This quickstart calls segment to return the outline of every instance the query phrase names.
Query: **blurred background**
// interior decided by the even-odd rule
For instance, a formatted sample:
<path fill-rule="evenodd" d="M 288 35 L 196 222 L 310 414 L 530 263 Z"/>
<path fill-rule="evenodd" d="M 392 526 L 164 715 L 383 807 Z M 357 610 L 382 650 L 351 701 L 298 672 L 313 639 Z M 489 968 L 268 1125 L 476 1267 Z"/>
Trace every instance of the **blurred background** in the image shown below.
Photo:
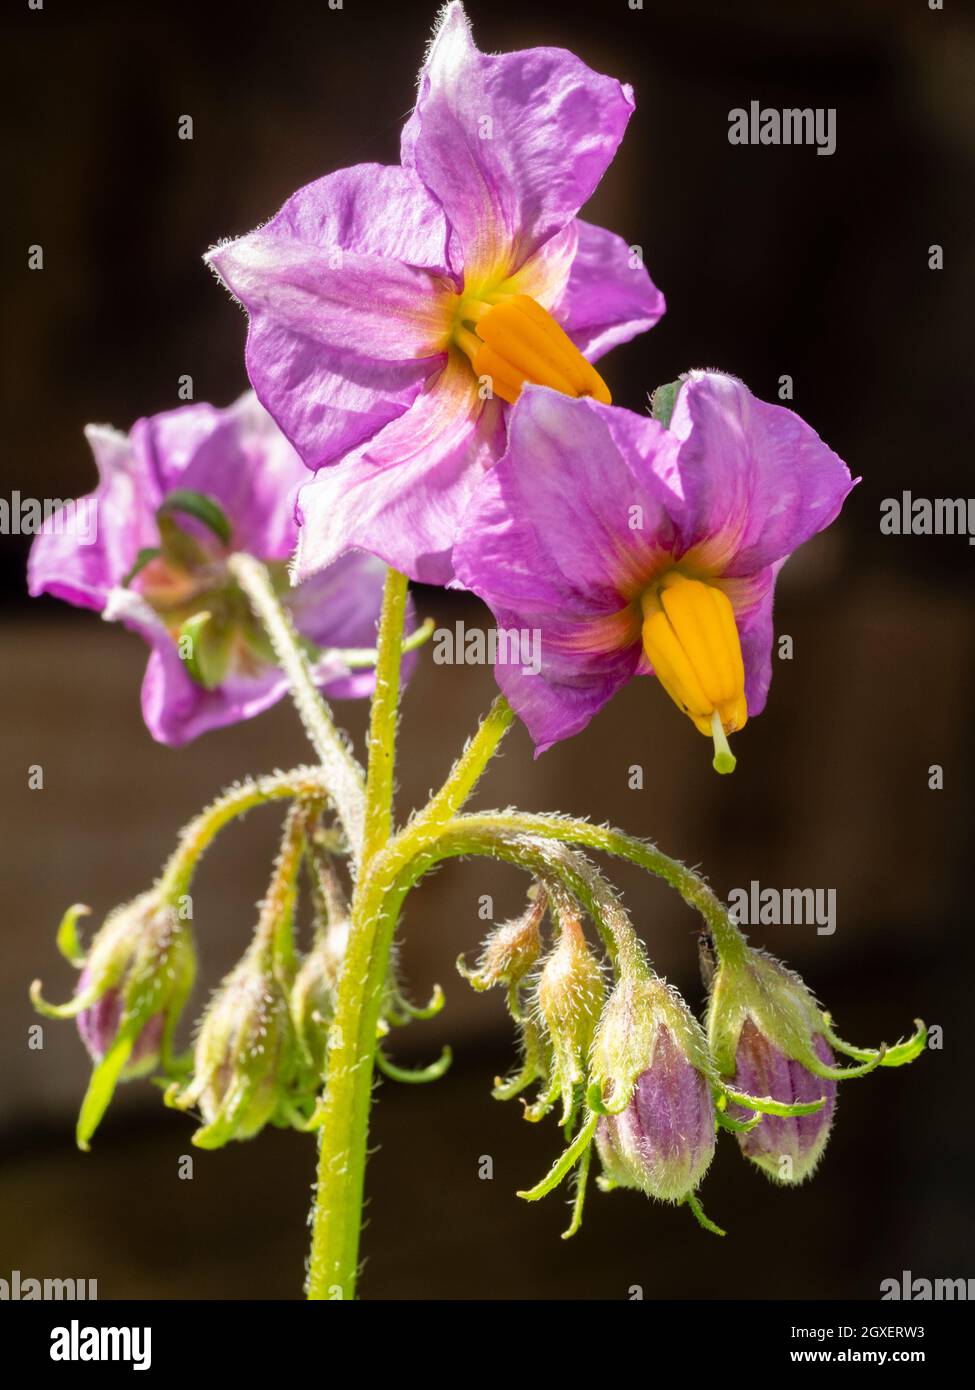
<path fill-rule="evenodd" d="M 767 0 L 532 4 L 470 0 L 469 9 L 482 50 L 557 43 L 635 86 L 638 106 L 622 149 L 585 214 L 639 244 L 670 309 L 658 328 L 604 361 L 616 402 L 641 410 L 649 390 L 692 366 L 721 366 L 773 401 L 781 374 L 794 377 L 794 406 L 863 478 L 838 523 L 791 562 L 781 579 L 776 628 L 794 639 L 794 660 L 777 662 L 768 711 L 739 738 L 736 776 L 716 778 L 705 743 L 652 682 L 633 682 L 584 734 L 535 761 L 519 727 L 483 785 L 477 804 L 565 810 L 620 824 L 702 869 L 720 895 L 750 884 L 837 890 L 837 932 L 771 925 L 750 934 L 805 975 L 848 1038 L 864 1046 L 898 1037 L 918 1014 L 943 1029 L 943 1046 L 908 1069 L 845 1084 L 827 1157 L 811 1185 L 775 1189 L 723 1138 L 702 1199 L 728 1239 L 705 1236 L 686 1212 L 592 1190 L 583 1233 L 565 1245 L 562 1194 L 528 1207 L 513 1194 L 543 1175 L 561 1143 L 554 1123 L 532 1126 L 488 1095 L 493 1078 L 513 1064 L 513 1037 L 499 997 L 473 995 L 452 964 L 484 935 L 478 898 L 491 893 L 498 922 L 521 906 L 525 882 L 514 870 L 453 862 L 410 899 L 399 959 L 415 999 L 442 981 L 449 999 L 441 1017 L 396 1035 L 395 1059 L 417 1065 L 452 1043 L 455 1066 L 435 1087 L 381 1085 L 373 1121 L 363 1295 L 378 1298 L 622 1298 L 637 1284 L 648 1298 L 876 1298 L 884 1277 L 971 1277 L 971 1023 L 972 553 L 964 537 L 882 537 L 878 504 L 887 496 L 957 497 L 972 493 L 971 411 L 975 15 L 958 4 L 933 13 L 922 0 Z M 1 496 L 73 497 L 94 484 L 83 424 L 132 420 L 175 405 L 178 376 L 192 374 L 197 398 L 225 405 L 244 388 L 244 318 L 200 262 L 208 244 L 264 221 L 295 188 L 340 165 L 394 160 L 435 6 L 386 0 L 269 4 L 47 2 L 6 8 L 3 55 L 5 185 Z M 303 760 L 307 749 L 289 706 L 175 752 L 154 744 L 140 721 L 138 691 L 146 653 L 136 638 L 54 601 L 25 598 L 26 539 L 0 535 L 4 604 L 0 666 L 4 908 L 0 930 L 0 1275 L 97 1278 L 100 1297 L 297 1297 L 300 1291 L 315 1144 L 277 1130 L 196 1160 L 191 1183 L 176 1176 L 193 1121 L 167 1111 L 147 1082 L 122 1088 L 87 1157 L 73 1149 L 72 1128 L 89 1065 L 71 1024 L 45 1023 L 43 1051 L 27 1048 L 29 980 L 42 975 L 49 998 L 65 997 L 74 979 L 53 945 L 60 913 L 80 899 L 101 915 L 151 883 L 183 822 L 234 777 Z M 194 888 L 203 966 L 197 1006 L 244 947 L 275 844 L 280 813 L 266 808 L 220 839 Z M 437 783 L 494 692 L 489 669 L 434 666 L 427 652 L 405 698 L 398 803 L 403 815 Z M 615 876 L 657 966 L 700 1007 L 694 916 L 664 887 L 622 870 Z M 728 112 L 755 99 L 769 107 L 836 107 L 837 151 L 728 145 Z M 441 623 L 484 620 L 474 600 L 420 589 L 418 608 Z M 366 708 L 344 704 L 338 717 L 361 738 Z M 43 274 L 25 268 L 30 244 L 44 245 Z M 944 270 L 928 269 L 930 245 L 944 246 Z M 193 141 L 176 138 L 181 115 L 193 115 Z M 43 790 L 28 789 L 28 766 L 44 767 Z M 478 1180 L 480 1156 L 493 1156 L 494 1180 Z M 928 789 L 931 765 L 944 767 L 944 790 Z M 628 787 L 631 765 L 644 767 L 643 790 Z"/>

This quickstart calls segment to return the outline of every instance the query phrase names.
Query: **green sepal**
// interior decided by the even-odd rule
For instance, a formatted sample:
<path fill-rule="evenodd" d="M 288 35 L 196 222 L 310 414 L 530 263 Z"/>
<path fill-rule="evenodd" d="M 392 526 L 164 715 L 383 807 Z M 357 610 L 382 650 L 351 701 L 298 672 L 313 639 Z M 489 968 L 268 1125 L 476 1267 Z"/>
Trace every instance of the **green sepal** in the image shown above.
<path fill-rule="evenodd" d="M 707 1217 L 695 1193 L 690 1193 L 684 1200 L 700 1226 L 705 1230 L 717 1236 L 723 1237 L 728 1233 L 718 1226 Z"/>
<path fill-rule="evenodd" d="M 570 1224 L 561 1236 L 561 1240 L 567 1240 L 573 1237 L 581 1227 L 592 1154 L 592 1147 L 589 1143 L 584 1151 L 574 1177 L 575 1187 L 575 1193 Z"/>
<path fill-rule="evenodd" d="M 76 968 L 82 968 L 85 962 L 86 954 L 81 945 L 77 930 L 78 918 L 91 915 L 91 908 L 84 904 L 77 903 L 71 906 L 64 914 L 59 925 L 56 937 L 57 948 L 65 959 Z"/>
<path fill-rule="evenodd" d="M 143 547 L 138 552 L 133 564 L 121 582 L 121 587 L 128 588 L 140 572 L 150 563 L 162 555 L 162 550 L 158 547 Z"/>
<path fill-rule="evenodd" d="M 232 535 L 231 526 L 221 506 L 210 496 L 193 490 L 185 489 L 177 489 L 167 495 L 157 512 L 157 521 L 162 529 L 163 520 L 175 513 L 189 516 L 202 523 L 226 546 L 230 546 Z"/>
<path fill-rule="evenodd" d="M 446 1001 L 444 992 L 439 984 L 435 984 L 428 1003 L 424 1006 L 413 1005 L 398 989 L 394 994 L 392 1002 L 387 1008 L 385 1017 L 392 1026 L 405 1026 L 414 1021 L 427 1021 L 435 1017 L 443 1010 Z"/>
<path fill-rule="evenodd" d="M 732 1118 L 718 1105 L 715 1112 L 717 1127 L 733 1133 L 748 1133 L 757 1127 L 763 1121 L 763 1114 L 756 1112 L 750 1120 L 740 1121 Z"/>
<path fill-rule="evenodd" d="M 824 1035 L 829 1043 L 838 1051 L 857 1060 L 868 1062 L 877 1057 L 877 1065 L 888 1067 L 896 1067 L 910 1063 L 924 1052 L 927 1042 L 927 1027 L 921 1019 L 915 1019 L 915 1032 L 908 1040 L 900 1041 L 891 1048 L 869 1049 L 856 1048 L 840 1039 L 832 1029 L 832 1018 L 827 1012 L 822 1017 Z"/>
<path fill-rule="evenodd" d="M 204 609 L 184 621 L 179 630 L 177 641 L 181 658 L 190 677 L 197 684 L 208 690 L 212 690 L 221 684 L 226 675 L 233 642 L 233 633 L 230 628 L 220 626 L 214 622 L 210 612 Z M 182 646 L 184 641 L 188 641 L 188 651 L 184 656 Z"/>
<path fill-rule="evenodd" d="M 815 1101 L 789 1103 L 778 1101 L 769 1096 L 757 1097 L 735 1090 L 722 1084 L 722 1090 L 727 1099 L 733 1103 L 753 1111 L 780 1117 L 790 1117 L 815 1113 L 822 1109 L 826 1102 L 826 1098 L 822 1097 Z"/>
<path fill-rule="evenodd" d="M 379 1048 L 376 1053 L 376 1065 L 382 1074 L 393 1080 L 409 1084 L 422 1084 L 436 1081 L 446 1074 L 452 1062 L 452 1049 L 445 1044 L 439 1058 L 434 1062 L 425 1067 L 416 1069 L 402 1068 L 391 1062 Z"/>
<path fill-rule="evenodd" d="M 670 423 L 677 398 L 682 382 L 678 380 L 657 387 L 652 394 L 651 405 L 651 411 L 653 418 L 659 421 L 665 428 L 669 428 Z"/>
<path fill-rule="evenodd" d="M 531 1189 L 518 1191 L 516 1195 L 527 1201 L 537 1201 L 553 1190 L 565 1178 L 591 1145 L 599 1119 L 598 1115 L 590 1114 L 574 1140 L 555 1162 L 544 1178 Z"/>
<path fill-rule="evenodd" d="M 76 1127 L 76 1142 L 79 1149 L 87 1152 L 90 1148 L 90 1142 L 109 1104 L 131 1054 L 138 1031 L 129 1027 L 119 1033 L 110 1049 L 94 1067 L 80 1110 Z"/>
<path fill-rule="evenodd" d="M 35 979 L 30 986 L 29 994 L 33 1006 L 37 1012 L 46 1017 L 63 1021 L 76 1018 L 78 1014 L 95 1004 L 105 990 L 105 986 L 97 979 L 90 980 L 85 990 L 75 995 L 65 1005 L 53 1005 L 44 999 L 41 993 L 42 985 L 40 979 Z"/>

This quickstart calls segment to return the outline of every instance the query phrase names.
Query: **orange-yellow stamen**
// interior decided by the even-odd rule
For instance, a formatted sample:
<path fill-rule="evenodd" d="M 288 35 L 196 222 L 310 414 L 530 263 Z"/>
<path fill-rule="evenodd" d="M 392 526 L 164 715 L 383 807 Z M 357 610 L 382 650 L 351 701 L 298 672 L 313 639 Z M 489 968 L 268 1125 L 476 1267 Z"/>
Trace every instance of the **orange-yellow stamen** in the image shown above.
<path fill-rule="evenodd" d="M 688 577 L 672 569 L 655 580 L 640 597 L 643 615 L 642 636 L 644 651 L 662 685 L 678 706 L 690 717 L 702 734 L 713 738 L 715 750 L 714 767 L 720 772 L 731 772 L 736 764 L 727 742 L 727 734 L 742 729 L 747 719 L 742 650 L 732 605 L 726 594 L 713 583 Z"/>
<path fill-rule="evenodd" d="M 489 300 L 470 298 L 462 300 L 456 316 L 453 338 L 470 359 L 475 374 L 480 378 L 489 378 L 494 395 L 514 404 L 524 383 L 546 386 L 573 397 L 589 396 L 604 404 L 611 404 L 611 395 L 604 381 L 554 319 L 530 295 L 495 295 Z"/>

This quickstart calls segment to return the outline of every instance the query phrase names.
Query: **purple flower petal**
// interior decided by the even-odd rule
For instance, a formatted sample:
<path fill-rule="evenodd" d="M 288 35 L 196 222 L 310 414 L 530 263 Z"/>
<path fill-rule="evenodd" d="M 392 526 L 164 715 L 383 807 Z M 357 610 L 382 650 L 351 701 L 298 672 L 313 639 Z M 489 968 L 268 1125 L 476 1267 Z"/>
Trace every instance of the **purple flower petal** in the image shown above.
<path fill-rule="evenodd" d="M 832 522 L 854 483 L 845 464 L 798 415 L 786 408 L 760 401 L 735 377 L 716 372 L 691 371 L 679 392 L 670 427 L 680 441 L 680 481 L 684 503 L 682 524 L 684 550 L 694 550 L 696 563 L 729 576 L 750 575 L 787 555 Z"/>
<path fill-rule="evenodd" d="M 454 556 L 458 579 L 490 605 L 499 626 L 539 633 L 541 671 L 528 675 L 519 664 L 497 665 L 495 677 L 535 740 L 537 753 L 584 727 L 603 704 L 637 671 L 641 658 L 639 616 L 631 602 L 645 576 L 654 572 L 673 543 L 674 529 L 666 508 L 668 489 L 651 467 L 638 474 L 620 448 L 617 433 L 637 441 L 636 459 L 658 460 L 663 473 L 675 444 L 660 423 L 583 400 L 574 401 L 544 388 L 526 388 L 510 417 L 508 453 L 484 479 L 467 511 Z"/>
<path fill-rule="evenodd" d="M 666 310 L 664 296 L 653 284 L 641 259 L 633 266 L 631 249 L 621 236 L 576 218 L 574 225 L 578 232 L 578 244 L 568 283 L 555 311 L 555 316 L 589 361 L 596 361 L 612 348 L 653 327 Z"/>
<path fill-rule="evenodd" d="M 199 492 L 216 500 L 232 524 L 232 546 L 268 561 L 289 559 L 295 546 L 294 509 L 299 488 L 309 477 L 306 467 L 252 392 L 247 392 L 224 411 L 203 403 L 164 412 L 139 422 L 133 430 L 164 493 L 178 488 Z"/>
<path fill-rule="evenodd" d="M 214 249 L 207 258 L 249 313 L 247 368 L 259 397 L 312 469 L 332 462 L 365 441 L 407 409 L 442 358 L 446 319 L 445 224 L 442 211 L 414 172 L 396 167 L 362 165 L 330 175 L 296 192 L 272 221 L 254 233 Z"/>
<path fill-rule="evenodd" d="M 497 56 L 483 55 L 476 49 L 462 4 L 454 2 L 446 7 L 421 73 L 416 108 L 402 134 L 402 165 L 414 168 L 443 207 L 451 227 L 449 252 L 452 270 L 470 283 L 484 278 L 501 279 L 518 268 L 547 238 L 562 230 L 591 195 L 614 154 L 633 108 L 631 88 L 591 70 L 569 51 L 540 47 Z"/>
<path fill-rule="evenodd" d="M 131 568 L 141 547 L 156 544 L 157 536 L 153 515 L 162 497 L 155 479 L 146 471 L 129 437 L 107 426 L 87 426 L 85 433 L 98 469 L 99 481 L 94 491 L 81 500 L 90 510 L 85 513 L 93 522 L 94 537 L 89 542 L 72 519 L 78 515 L 73 506 L 56 513 L 33 542 L 28 562 L 28 592 L 34 597 L 46 592 L 75 605 L 102 611 L 111 588 L 122 581 Z"/>
<path fill-rule="evenodd" d="M 534 673 L 509 660 L 495 668 L 498 683 L 531 732 L 538 752 L 581 728 L 628 678 L 651 671 L 642 649 L 640 595 L 656 577 L 676 567 L 723 590 L 731 601 L 743 654 L 748 712 L 756 715 L 764 708 L 771 676 L 772 608 L 775 579 L 790 549 L 832 519 L 851 485 L 846 467 L 793 413 L 755 401 L 733 378 L 697 373 L 681 388 L 679 428 L 666 429 L 653 418 L 527 386 L 510 415 L 507 453 L 481 483 L 464 517 L 454 554 L 458 581 L 484 599 L 500 627 L 537 633 L 541 668 Z M 732 505 L 722 512 L 722 484 L 730 490 Z"/>
<path fill-rule="evenodd" d="M 167 744 L 182 744 L 203 732 L 259 713 L 287 693 L 284 675 L 254 650 L 245 607 L 233 620 L 237 643 L 224 678 L 211 690 L 193 680 L 180 656 L 173 632 L 193 609 L 190 599 L 171 600 L 182 584 L 200 610 L 206 609 L 210 592 L 227 582 L 219 546 L 197 570 L 168 559 L 163 593 L 150 582 L 151 565 L 124 587 L 140 548 L 156 548 L 160 541 L 156 512 L 167 495 L 177 488 L 204 493 L 220 504 L 231 528 L 231 546 L 278 565 L 292 553 L 296 540 L 295 499 L 308 471 L 251 392 L 224 411 L 200 403 L 137 422 L 129 437 L 99 426 L 88 431 L 101 477 L 92 499 L 98 503 L 96 543 L 89 545 L 68 529 L 38 536 L 30 557 L 30 592 L 51 592 L 75 604 L 96 609 L 140 635 L 152 649 L 143 686 L 143 715 L 153 736 Z M 329 571 L 286 594 L 299 631 L 324 650 L 315 672 L 318 684 L 331 699 L 369 694 L 375 680 L 372 669 L 349 670 L 331 648 L 374 648 L 384 575 L 382 565 L 370 556 L 350 555 Z"/>
<path fill-rule="evenodd" d="M 476 381 L 463 360 L 453 353 L 444 372 L 406 413 L 350 459 L 320 473 L 301 490 L 301 523 L 296 571 L 302 579 L 325 566 L 349 548 L 363 548 L 421 583 L 447 584 L 453 575 L 451 552 L 459 524 L 473 490 L 505 446 L 501 402 L 480 400 Z"/>

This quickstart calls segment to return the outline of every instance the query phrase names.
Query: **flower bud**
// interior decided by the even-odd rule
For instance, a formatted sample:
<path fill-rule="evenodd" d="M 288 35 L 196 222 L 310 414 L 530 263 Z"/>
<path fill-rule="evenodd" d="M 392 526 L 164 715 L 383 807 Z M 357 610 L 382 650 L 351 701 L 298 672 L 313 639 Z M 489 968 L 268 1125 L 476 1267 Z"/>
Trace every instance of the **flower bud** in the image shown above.
<path fill-rule="evenodd" d="M 538 885 L 533 899 L 523 914 L 496 927 L 486 938 L 476 969 L 471 972 L 465 965 L 463 956 L 458 958 L 457 969 L 478 992 L 499 985 L 515 988 L 532 968 L 537 960 L 541 949 L 541 924 L 549 901 L 544 886 Z"/>
<path fill-rule="evenodd" d="M 76 1021 L 79 1034 L 90 1056 L 96 1063 L 102 1060 L 118 1035 L 124 1009 L 122 992 L 117 988 L 110 988 L 89 1007 L 78 1014 Z M 150 1018 L 135 1040 L 127 1063 L 120 1076 L 120 1080 L 132 1079 L 151 1073 L 159 1062 L 159 1052 L 166 1015 L 160 1012 Z M 83 994 L 92 980 L 91 973 L 86 966 L 79 980 L 77 993 Z"/>
<path fill-rule="evenodd" d="M 152 889 L 111 913 L 93 939 L 87 955 L 82 952 L 76 936 L 76 920 L 86 909 L 74 907 L 64 916 L 58 936 L 61 951 L 82 971 L 73 999 L 64 1006 L 51 1006 L 41 998 L 39 981 L 31 988 L 34 1005 L 47 1016 L 76 1019 L 79 1033 L 96 1066 L 78 1119 L 77 1142 L 86 1149 L 119 1081 L 146 1075 L 160 1064 L 169 1067 L 173 1032 L 195 977 L 195 950 L 188 926 L 181 921 L 172 905 Z"/>
<path fill-rule="evenodd" d="M 560 934 L 558 944 L 545 960 L 537 985 L 538 1009 L 552 1049 L 550 1086 L 544 1097 L 528 1112 L 531 1118 L 541 1118 L 561 1094 L 563 1103 L 563 1123 L 567 1123 L 576 1108 L 576 1092 L 586 1079 L 589 1053 L 605 996 L 601 967 L 588 946 L 579 920 L 564 903 L 559 906 Z"/>
<path fill-rule="evenodd" d="M 289 1009 L 296 1039 L 302 1059 L 318 1080 L 324 1075 L 330 1024 L 335 1012 L 338 982 L 348 940 L 349 924 L 347 918 L 332 924 L 322 933 L 301 965 L 289 993 Z"/>
<path fill-rule="evenodd" d="M 908 1042 L 871 1051 L 851 1047 L 833 1034 L 829 1021 L 800 977 L 768 954 L 748 947 L 740 936 L 726 941 L 711 984 L 707 1023 L 710 1050 L 731 1106 L 727 1114 L 737 1129 L 742 1152 L 777 1181 L 797 1184 L 813 1173 L 826 1144 L 834 1112 L 837 1080 L 863 1075 L 879 1065 L 896 1066 L 913 1060 L 923 1048 L 926 1034 L 923 1024 Z M 861 1065 L 843 1068 L 835 1064 L 833 1047 L 855 1058 Z M 783 1114 L 781 1110 L 816 1103 L 823 1102 L 813 1113 Z M 751 1114 L 762 1115 L 757 1125 L 741 1131 L 740 1122 Z"/>
<path fill-rule="evenodd" d="M 824 1095 L 826 1104 L 814 1113 L 788 1116 L 764 1115 L 757 1127 L 738 1135 L 741 1152 L 781 1183 L 798 1183 L 812 1174 L 826 1145 L 835 1108 L 837 1081 L 816 1076 L 800 1063 L 785 1056 L 749 1017 L 744 1023 L 738 1041 L 734 1090 L 759 1097 L 768 1096 L 788 1104 L 814 1101 Z M 817 1057 L 825 1066 L 833 1066 L 835 1058 L 824 1036 L 816 1033 L 813 1044 Z M 728 1111 L 735 1119 L 748 1119 L 748 1109 L 735 1105 Z"/>
<path fill-rule="evenodd" d="M 596 1108 L 604 1111 L 596 1130 L 596 1143 L 608 1184 L 639 1189 L 661 1200 L 681 1203 L 696 1189 L 714 1156 L 716 1125 L 712 1095 L 713 1073 L 703 1033 L 678 994 L 646 969 L 622 975 L 604 1011 L 593 1048 L 593 1087 L 589 1094 Z"/>
<path fill-rule="evenodd" d="M 221 984 L 204 1015 L 195 1044 L 193 1074 L 186 1088 L 170 1087 L 166 1102 L 184 1110 L 198 1105 L 206 1123 L 193 1136 L 193 1143 L 202 1148 L 217 1148 L 232 1139 L 250 1139 L 272 1118 L 283 1100 L 292 1069 L 293 1045 L 287 998 L 271 966 L 267 950 L 250 950 Z"/>

